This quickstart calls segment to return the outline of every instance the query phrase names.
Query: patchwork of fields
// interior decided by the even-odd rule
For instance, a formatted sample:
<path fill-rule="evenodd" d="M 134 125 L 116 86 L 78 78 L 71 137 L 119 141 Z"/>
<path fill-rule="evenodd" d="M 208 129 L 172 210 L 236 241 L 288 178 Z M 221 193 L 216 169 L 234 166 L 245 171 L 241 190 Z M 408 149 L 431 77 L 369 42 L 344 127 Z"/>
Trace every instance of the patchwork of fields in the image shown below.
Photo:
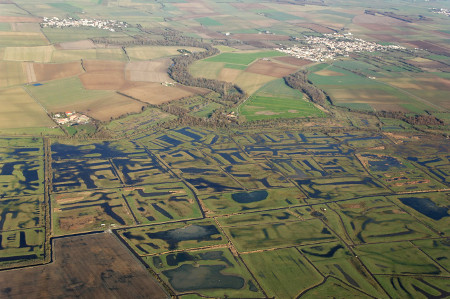
<path fill-rule="evenodd" d="M 128 140 L 95 142 L 54 141 L 50 146 L 43 146 L 42 139 L 1 139 L 2 159 L 0 180 L 9 187 L 2 192 L 7 213 L 18 213 L 23 233 L 17 233 L 17 243 L 3 243 L 2 252 L 9 257 L 1 260 L 3 265 L 20 261 L 36 262 L 45 257 L 44 248 L 43 164 L 52 178 L 44 184 L 50 188 L 52 232 L 57 236 L 111 229 L 145 262 L 174 294 L 182 295 L 194 292 L 203 296 L 218 297 L 228 294 L 237 297 L 259 298 L 266 296 L 286 298 L 319 292 L 324 285 L 346 297 L 348 293 L 381 297 L 403 295 L 396 287 L 398 279 L 410 278 L 408 293 L 432 292 L 422 288 L 421 275 L 427 275 L 428 286 L 440 291 L 448 269 L 442 248 L 449 223 L 448 212 L 449 175 L 448 144 L 431 146 L 425 137 L 419 142 L 410 140 L 407 144 L 398 143 L 399 139 L 390 135 L 363 133 L 309 133 L 297 131 L 234 132 L 230 134 L 198 128 L 181 127 L 164 132 L 143 134 Z M 11 241 L 9 229 L 17 225 L 17 220 L 7 217 L 2 229 Z M 19 244 L 31 245 L 36 254 L 31 257 L 28 247 Z"/>
<path fill-rule="evenodd" d="M 0 3 L 0 297 L 124 297 L 201 299 L 206 298 L 450 298 L 450 204 L 450 158 L 449 151 L 450 99 L 449 17 L 437 13 L 435 6 L 448 6 L 442 1 L 415 1 L 413 6 L 400 1 L 268 1 L 264 2 L 192 0 L 150 1 L 79 0 L 70 2 L 9 0 Z M 386 45 L 399 45 L 374 52 L 358 50 L 333 60 L 295 58 L 275 49 L 309 46 L 307 37 L 324 37 L 335 32 Z M 72 22 L 80 20 L 117 20 L 115 27 L 77 25 L 44 27 L 44 16 Z M 82 114 L 90 116 L 89 123 L 59 122 Z M 300 82 L 290 82 L 288 76 L 295 73 Z"/>

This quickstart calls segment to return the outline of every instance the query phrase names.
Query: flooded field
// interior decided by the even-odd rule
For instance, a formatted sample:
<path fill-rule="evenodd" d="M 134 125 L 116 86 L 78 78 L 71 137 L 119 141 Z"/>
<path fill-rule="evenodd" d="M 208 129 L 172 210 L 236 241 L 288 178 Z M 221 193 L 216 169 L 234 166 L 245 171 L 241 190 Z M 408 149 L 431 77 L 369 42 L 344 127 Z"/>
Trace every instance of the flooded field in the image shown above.
<path fill-rule="evenodd" d="M 239 132 L 182 127 L 163 131 L 153 131 L 116 141 L 49 141 L 47 146 L 40 141 L 3 140 L 8 146 L 0 147 L 0 181 L 2 185 L 0 208 L 0 267 L 41 263 L 50 260 L 50 246 L 56 254 L 54 263 L 41 268 L 50 270 L 58 260 L 60 243 L 73 237 L 57 238 L 51 243 L 51 237 L 113 230 L 123 244 L 144 262 L 172 296 L 259 298 L 266 297 L 291 298 L 301 294 L 307 298 L 323 293 L 383 298 L 435 293 L 440 299 L 445 297 L 447 273 L 450 269 L 447 236 L 450 232 L 448 165 L 447 145 L 441 144 L 434 149 L 428 142 L 394 142 L 391 135 L 362 132 L 328 133 L 291 131 Z M 108 270 L 104 276 L 118 284 L 130 280 Z M 78 277 L 73 288 L 64 291 L 85 290 L 89 284 Z M 57 279 L 43 270 L 42 277 L 27 269 L 42 279 Z M 51 222 L 51 236 L 46 231 Z M 88 235 L 75 238 L 92 238 Z"/>

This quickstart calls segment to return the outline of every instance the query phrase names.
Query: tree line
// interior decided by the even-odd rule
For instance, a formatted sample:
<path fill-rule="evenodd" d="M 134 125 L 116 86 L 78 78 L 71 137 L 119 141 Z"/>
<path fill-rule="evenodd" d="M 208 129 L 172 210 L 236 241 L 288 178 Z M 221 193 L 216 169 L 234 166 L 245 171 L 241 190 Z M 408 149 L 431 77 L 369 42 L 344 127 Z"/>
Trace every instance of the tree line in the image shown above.
<path fill-rule="evenodd" d="M 315 86 L 307 79 L 308 71 L 304 70 L 295 73 L 284 77 L 285 83 L 291 88 L 299 90 L 308 96 L 311 101 L 317 104 L 324 106 L 329 102 L 331 103 L 330 98 L 320 89 Z"/>

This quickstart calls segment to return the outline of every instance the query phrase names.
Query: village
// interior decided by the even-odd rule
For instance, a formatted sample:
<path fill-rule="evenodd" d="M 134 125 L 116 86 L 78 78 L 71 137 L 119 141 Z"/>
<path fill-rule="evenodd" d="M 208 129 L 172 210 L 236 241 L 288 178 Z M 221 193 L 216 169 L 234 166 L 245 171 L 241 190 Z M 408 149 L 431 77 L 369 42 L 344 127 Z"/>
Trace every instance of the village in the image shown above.
<path fill-rule="evenodd" d="M 442 8 L 433 8 L 431 11 L 434 13 L 438 14 L 442 14 L 448 17 L 450 17 L 450 9 Z"/>
<path fill-rule="evenodd" d="M 311 36 L 307 36 L 303 39 L 295 38 L 303 43 L 292 47 L 282 47 L 275 49 L 277 50 L 295 57 L 310 60 L 315 62 L 333 60 L 339 56 L 348 57 L 351 52 L 365 52 L 384 51 L 390 49 L 404 49 L 406 48 L 396 45 L 383 45 L 372 42 L 369 42 L 359 38 L 355 38 L 351 33 L 339 34 L 341 33 L 334 33 L 332 34 L 325 34 L 321 37 Z"/>
<path fill-rule="evenodd" d="M 90 122 L 90 118 L 87 116 L 83 114 L 75 112 L 75 111 L 71 112 L 67 111 L 68 112 L 63 112 L 52 114 L 52 118 L 57 124 L 62 125 L 67 125 L 69 126 L 79 124 L 86 124 Z"/>
<path fill-rule="evenodd" d="M 40 27 L 46 28 L 45 27 L 54 27 L 58 28 L 69 27 L 92 27 L 105 30 L 108 30 L 112 32 L 119 31 L 129 26 L 126 22 L 121 22 L 114 20 L 108 20 L 86 19 L 79 19 L 77 20 L 72 18 L 62 19 L 57 18 L 59 17 L 55 17 L 47 18 L 49 17 L 44 17 Z"/>

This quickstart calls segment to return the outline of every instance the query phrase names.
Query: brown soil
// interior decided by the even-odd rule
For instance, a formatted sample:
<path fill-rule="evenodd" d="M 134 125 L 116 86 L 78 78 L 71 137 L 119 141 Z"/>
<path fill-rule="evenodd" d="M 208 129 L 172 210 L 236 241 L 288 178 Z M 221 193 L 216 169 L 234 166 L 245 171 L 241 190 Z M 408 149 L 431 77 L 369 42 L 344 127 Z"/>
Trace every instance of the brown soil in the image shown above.
<path fill-rule="evenodd" d="M 53 64 L 33 63 L 33 67 L 35 75 L 35 81 L 30 82 L 36 82 L 53 80 L 71 77 L 81 74 L 83 71 L 80 62 L 69 62 L 71 63 L 57 64 Z"/>
<path fill-rule="evenodd" d="M 87 60 L 83 62 L 83 64 L 87 72 L 100 72 L 104 71 L 111 72 L 124 71 L 125 63 L 120 61 L 116 61 L 94 60 Z"/>
<path fill-rule="evenodd" d="M 76 298 L 170 298 L 150 274 L 112 234 L 106 233 L 98 234 L 59 238 L 54 240 L 54 261 L 47 265 L 4 271 L 0 272 L 0 284 L 3 290 L 8 290 L 10 298 Z"/>
<path fill-rule="evenodd" d="M 364 205 L 360 204 L 341 204 L 339 205 L 343 208 L 350 209 L 360 209 L 364 207 Z"/>
<path fill-rule="evenodd" d="M 52 107 L 51 112 L 68 111 L 78 111 L 96 119 L 102 121 L 108 121 L 112 118 L 116 118 L 122 115 L 129 113 L 136 113 L 140 112 L 145 104 L 124 96 L 114 93 L 114 94 L 100 98 L 95 99 L 87 101 L 79 102 L 67 105 L 56 106 Z"/>
<path fill-rule="evenodd" d="M 300 67 L 306 65 L 311 64 L 312 62 L 308 60 L 296 58 L 291 56 L 282 56 L 284 57 L 279 57 L 275 58 L 275 60 L 288 64 L 298 66 Z"/>
<path fill-rule="evenodd" d="M 141 111 L 145 104 L 139 102 L 124 96 L 117 94 L 113 94 L 115 95 L 109 97 L 98 100 L 85 105 L 78 110 L 98 120 L 103 121 L 108 121 L 112 118 L 116 118 L 123 115 L 130 113 L 137 113 Z"/>
<path fill-rule="evenodd" d="M 410 44 L 414 46 L 415 47 L 427 50 L 436 54 L 444 55 L 448 55 L 449 49 L 448 51 L 448 47 L 445 47 L 443 44 L 442 46 L 437 44 L 426 41 L 408 41 L 408 44 Z"/>
<path fill-rule="evenodd" d="M 28 83 L 35 82 L 37 81 L 35 71 L 33 65 L 33 63 L 29 62 L 24 62 L 23 65 L 24 71 L 27 77 L 27 81 Z"/>
<path fill-rule="evenodd" d="M 204 94 L 208 92 L 208 90 L 203 89 L 184 86 L 180 85 L 172 86 L 165 86 L 159 83 L 148 83 L 121 90 L 121 93 L 147 103 L 157 105 L 167 102 L 195 95 L 196 94 Z"/>
<path fill-rule="evenodd" d="M 133 84 L 129 82 L 125 79 L 125 70 L 124 72 L 125 65 L 123 62 L 115 61 L 85 61 L 84 66 L 87 72 L 79 76 L 83 85 L 86 89 L 101 90 L 117 90 L 129 87 Z"/>
<path fill-rule="evenodd" d="M 321 70 L 317 72 L 315 72 L 315 74 L 323 76 L 344 76 L 344 74 L 343 73 L 327 70 Z"/>
<path fill-rule="evenodd" d="M 95 217 L 92 215 L 86 215 L 84 216 L 73 216 L 61 218 L 59 220 L 59 227 L 64 231 L 78 231 L 91 224 L 95 222 Z"/>
<path fill-rule="evenodd" d="M 192 1 L 187 2 L 189 3 L 174 3 L 172 4 L 181 10 L 194 14 L 194 15 L 199 14 L 214 13 L 214 11 L 207 7 L 204 2 L 200 3 L 196 3 Z"/>
<path fill-rule="evenodd" d="M 28 17 L 23 17 L 5 16 L 0 16 L 0 23 L 38 23 L 42 22 L 42 18 Z"/>
<path fill-rule="evenodd" d="M 254 113 L 256 114 L 254 115 L 264 115 L 269 116 L 273 115 L 277 115 L 280 114 L 272 111 L 259 111 Z"/>
<path fill-rule="evenodd" d="M 439 69 L 446 68 L 447 66 L 437 61 L 429 60 L 425 61 L 421 61 L 407 60 L 407 63 L 409 63 L 417 67 L 435 69 Z"/>
<path fill-rule="evenodd" d="M 264 41 L 260 40 L 252 40 L 250 41 L 246 41 L 246 44 L 250 45 L 257 48 L 268 48 L 272 49 L 277 47 L 277 44 L 272 41 L 267 41 L 269 40 Z"/>
<path fill-rule="evenodd" d="M 295 67 L 289 66 L 282 64 L 281 64 L 266 60 L 258 60 L 258 61 L 250 65 L 246 70 L 246 72 L 248 72 L 280 78 L 281 78 L 295 72 L 298 69 Z"/>
<path fill-rule="evenodd" d="M 400 38 L 389 34 L 368 34 L 366 35 L 380 41 L 391 42 L 400 42 L 404 41 Z"/>
<path fill-rule="evenodd" d="M 384 28 L 383 30 L 389 31 L 392 32 L 393 28 L 391 27 L 394 26 L 404 26 L 408 25 L 408 23 L 400 20 L 384 16 L 376 15 L 377 16 L 366 14 L 362 14 L 354 17 L 352 21 L 354 24 L 362 26 L 372 30 L 377 30 L 371 28 Z M 372 27 L 367 25 L 375 25 Z M 376 27 L 376 25 L 382 26 L 380 27 Z M 397 33 L 399 31 L 394 29 Z"/>
<path fill-rule="evenodd" d="M 240 9 L 268 9 L 267 7 L 261 4 L 255 3 L 229 3 L 234 7 Z"/>
<path fill-rule="evenodd" d="M 235 69 L 223 68 L 220 72 L 217 80 L 229 82 L 234 82 L 237 78 L 242 72 L 241 70 Z"/>
<path fill-rule="evenodd" d="M 131 81 L 150 82 L 174 82 L 167 73 L 167 69 L 171 63 L 171 59 L 161 59 L 157 60 L 136 62 L 131 62 L 126 65 L 125 69 L 126 79 Z"/>

